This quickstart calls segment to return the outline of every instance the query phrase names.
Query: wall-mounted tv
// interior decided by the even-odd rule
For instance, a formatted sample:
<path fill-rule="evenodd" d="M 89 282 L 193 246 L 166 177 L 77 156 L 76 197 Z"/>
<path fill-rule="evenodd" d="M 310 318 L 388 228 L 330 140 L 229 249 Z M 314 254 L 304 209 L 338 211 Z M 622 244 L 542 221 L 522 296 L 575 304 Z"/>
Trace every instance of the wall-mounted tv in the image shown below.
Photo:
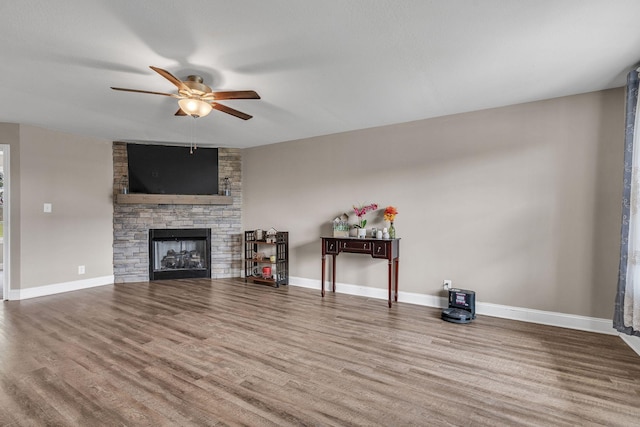
<path fill-rule="evenodd" d="M 128 143 L 127 147 L 129 188 L 129 193 L 160 194 L 207 195 L 218 195 L 218 148 L 211 148 L 199 147 L 191 153 L 189 147 L 146 144 L 136 144 Z"/>

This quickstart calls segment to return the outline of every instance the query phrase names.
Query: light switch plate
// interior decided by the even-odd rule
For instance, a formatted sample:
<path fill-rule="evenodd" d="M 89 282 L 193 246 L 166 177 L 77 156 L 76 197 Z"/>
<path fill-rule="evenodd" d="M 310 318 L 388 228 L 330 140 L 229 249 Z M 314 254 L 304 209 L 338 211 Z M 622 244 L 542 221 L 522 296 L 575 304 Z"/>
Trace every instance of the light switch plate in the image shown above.
<path fill-rule="evenodd" d="M 52 211 L 52 204 L 50 203 L 44 203 L 44 213 L 51 213 Z"/>

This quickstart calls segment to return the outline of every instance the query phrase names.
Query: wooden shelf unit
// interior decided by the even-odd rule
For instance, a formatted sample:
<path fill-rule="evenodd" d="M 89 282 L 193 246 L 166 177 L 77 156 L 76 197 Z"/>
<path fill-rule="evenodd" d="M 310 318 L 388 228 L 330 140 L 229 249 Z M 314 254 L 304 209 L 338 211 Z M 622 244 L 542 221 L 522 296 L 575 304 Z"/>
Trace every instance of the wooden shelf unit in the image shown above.
<path fill-rule="evenodd" d="M 289 281 L 288 270 L 288 232 L 284 232 L 280 231 L 276 232 L 275 243 L 268 243 L 264 240 L 257 240 L 255 230 L 245 230 L 244 246 L 245 284 L 249 279 L 256 283 L 268 284 L 277 287 L 281 285 L 288 285 Z M 263 278 L 261 273 L 263 265 L 271 265 L 272 269 L 272 278 Z M 264 259 L 255 259 L 253 255 L 263 251 L 261 250 L 270 251 L 266 253 Z M 275 255 L 276 258 L 274 262 L 270 261 L 270 255 Z"/>

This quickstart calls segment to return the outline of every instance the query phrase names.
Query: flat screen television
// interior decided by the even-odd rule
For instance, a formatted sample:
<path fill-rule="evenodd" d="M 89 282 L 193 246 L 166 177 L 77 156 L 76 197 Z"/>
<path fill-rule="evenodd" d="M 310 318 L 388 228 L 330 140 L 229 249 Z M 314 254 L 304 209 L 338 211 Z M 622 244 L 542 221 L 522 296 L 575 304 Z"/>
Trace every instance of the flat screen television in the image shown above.
<path fill-rule="evenodd" d="M 199 147 L 191 153 L 189 147 L 179 146 L 169 146 L 146 144 L 127 144 L 129 189 L 129 193 L 158 194 L 207 195 L 218 195 L 218 148 L 211 148 Z"/>

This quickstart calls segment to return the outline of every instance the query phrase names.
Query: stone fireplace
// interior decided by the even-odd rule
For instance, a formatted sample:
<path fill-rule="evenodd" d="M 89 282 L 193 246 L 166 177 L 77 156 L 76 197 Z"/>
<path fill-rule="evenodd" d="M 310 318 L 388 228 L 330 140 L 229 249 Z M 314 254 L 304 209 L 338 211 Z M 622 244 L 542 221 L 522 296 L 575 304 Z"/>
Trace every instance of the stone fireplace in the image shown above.
<path fill-rule="evenodd" d="M 242 204 L 241 185 L 241 158 L 239 149 L 218 148 L 219 187 L 223 188 L 222 182 L 226 176 L 230 178 L 233 203 L 229 205 L 135 204 L 116 204 L 116 196 L 120 189 L 122 179 L 127 173 L 127 157 L 126 142 L 113 142 L 114 174 L 113 180 L 114 212 L 114 221 L 113 258 L 115 283 L 124 283 L 150 280 L 150 262 L 149 230 L 176 229 L 209 229 L 211 246 L 208 258 L 209 277 L 218 278 L 240 277 L 242 266 L 242 239 L 241 208 Z"/>

